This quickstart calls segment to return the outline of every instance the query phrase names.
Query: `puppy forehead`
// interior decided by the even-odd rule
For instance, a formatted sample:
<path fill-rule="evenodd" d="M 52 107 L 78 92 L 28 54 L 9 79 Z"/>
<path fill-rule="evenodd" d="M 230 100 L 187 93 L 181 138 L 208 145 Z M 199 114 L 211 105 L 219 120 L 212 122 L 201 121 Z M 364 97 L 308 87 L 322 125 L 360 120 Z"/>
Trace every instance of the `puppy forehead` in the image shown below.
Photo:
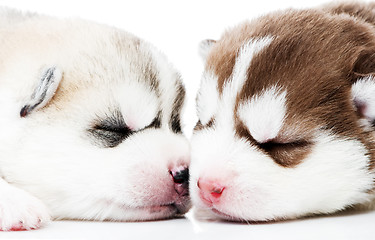
<path fill-rule="evenodd" d="M 223 77 L 223 73 L 211 68 L 210 65 L 212 60 L 208 60 L 207 64 L 207 68 L 203 75 L 200 89 L 197 97 L 198 115 L 200 118 L 201 123 L 205 124 L 212 118 L 213 118 L 217 110 L 218 104 L 220 109 L 224 109 L 226 113 L 220 112 L 216 113 L 219 115 L 224 115 L 222 118 L 226 118 L 227 112 L 231 112 L 233 116 L 237 95 L 238 96 L 246 83 L 248 73 L 248 69 L 252 62 L 252 59 L 262 52 L 273 41 L 272 37 L 268 36 L 266 37 L 249 39 L 240 45 L 236 52 L 234 64 L 230 69 L 231 73 L 225 80 L 225 82 L 220 82 Z M 219 101 L 215 101 L 216 98 Z"/>

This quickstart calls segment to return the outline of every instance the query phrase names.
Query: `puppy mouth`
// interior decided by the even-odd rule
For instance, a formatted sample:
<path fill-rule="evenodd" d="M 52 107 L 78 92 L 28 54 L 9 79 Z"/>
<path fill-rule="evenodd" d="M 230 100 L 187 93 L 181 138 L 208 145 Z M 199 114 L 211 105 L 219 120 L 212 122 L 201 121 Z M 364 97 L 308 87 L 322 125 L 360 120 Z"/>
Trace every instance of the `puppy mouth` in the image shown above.
<path fill-rule="evenodd" d="M 151 214 L 156 214 L 162 212 L 174 211 L 178 212 L 178 210 L 176 206 L 172 203 L 173 204 L 157 205 L 152 205 L 148 206 L 136 207 L 136 209 L 148 211 Z"/>
<path fill-rule="evenodd" d="M 120 202 L 119 201 L 109 200 L 108 199 L 104 201 L 106 206 L 112 206 L 115 208 L 112 210 L 118 209 L 119 211 L 114 219 L 120 221 L 148 221 L 165 219 L 176 218 L 182 217 L 191 207 L 191 202 L 188 197 L 184 198 L 175 199 L 170 201 L 162 202 L 150 202 L 142 204 L 133 205 Z M 123 216 L 120 212 L 123 212 Z"/>
<path fill-rule="evenodd" d="M 144 209 L 149 211 L 151 215 L 152 214 L 157 213 L 165 211 L 173 211 L 175 215 L 182 215 L 186 213 L 190 207 L 189 208 L 189 204 L 170 203 L 170 204 L 155 205 L 147 206 L 140 207 L 140 209 Z"/>

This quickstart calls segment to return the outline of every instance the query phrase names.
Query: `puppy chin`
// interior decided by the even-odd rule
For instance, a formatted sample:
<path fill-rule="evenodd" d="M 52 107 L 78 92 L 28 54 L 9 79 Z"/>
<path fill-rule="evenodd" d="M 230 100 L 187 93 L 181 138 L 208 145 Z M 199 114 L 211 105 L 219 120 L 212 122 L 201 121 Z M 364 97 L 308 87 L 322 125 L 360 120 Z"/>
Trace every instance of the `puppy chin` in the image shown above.
<path fill-rule="evenodd" d="M 221 221 L 240 222 L 244 222 L 246 221 L 238 217 L 233 216 L 216 209 L 217 208 L 206 208 L 194 207 L 193 210 L 194 218 L 200 221 L 212 221 L 216 222 L 217 221 Z"/>
<path fill-rule="evenodd" d="M 242 222 L 246 221 L 246 219 L 241 218 L 235 214 L 233 213 L 225 212 L 228 211 L 224 209 L 224 210 L 219 207 L 221 206 L 217 206 L 210 204 L 208 204 L 196 199 L 194 199 L 194 206 L 192 210 L 195 218 L 196 219 L 200 221 L 223 221 Z"/>
<path fill-rule="evenodd" d="M 206 208 L 194 207 L 192 211 L 193 211 L 194 217 L 196 219 L 200 221 L 220 221 L 221 219 L 220 217 L 214 214 L 211 210 L 212 209 Z"/>
<path fill-rule="evenodd" d="M 120 221 L 147 221 L 167 219 L 177 217 L 183 216 L 190 208 L 191 204 L 187 197 L 183 202 L 155 205 L 148 205 L 136 207 L 121 205 L 122 204 L 111 203 L 109 207 L 113 209 L 114 214 L 105 220 Z"/>
<path fill-rule="evenodd" d="M 134 219 L 131 217 L 125 221 L 142 221 L 157 220 L 166 219 L 170 218 L 183 216 L 187 212 L 188 212 L 191 207 L 191 202 L 189 196 L 183 196 L 185 197 L 172 198 L 170 199 L 174 199 L 167 203 L 163 203 L 159 204 L 155 203 L 150 204 L 150 203 L 146 204 L 143 206 L 134 207 L 118 206 L 127 212 L 132 213 L 129 215 L 134 215 Z"/>
<path fill-rule="evenodd" d="M 124 220 L 127 221 L 145 221 L 158 220 L 171 218 L 177 215 L 178 214 L 178 210 L 176 206 L 172 204 L 168 205 L 162 205 L 148 206 L 133 208 L 127 208 L 123 209 L 127 212 L 127 215 L 129 215 L 129 219 Z"/>

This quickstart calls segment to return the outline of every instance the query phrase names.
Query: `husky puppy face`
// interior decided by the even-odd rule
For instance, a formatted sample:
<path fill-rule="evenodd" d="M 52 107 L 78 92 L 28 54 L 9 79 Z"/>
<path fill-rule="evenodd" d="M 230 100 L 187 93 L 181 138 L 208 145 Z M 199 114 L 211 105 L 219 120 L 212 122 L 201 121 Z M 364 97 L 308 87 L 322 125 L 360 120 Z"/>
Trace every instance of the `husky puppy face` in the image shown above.
<path fill-rule="evenodd" d="M 162 54 L 149 44 L 130 34 L 112 28 L 78 20 L 59 20 L 38 16 L 21 18 L 9 24 L 2 24 L 0 30 L 2 40 L 0 74 L 0 111 L 2 115 L 0 122 L 0 176 L 8 183 L 33 195 L 44 203 L 54 219 L 135 220 L 145 220 L 166 218 L 185 213 L 189 208 L 188 187 L 188 168 L 190 160 L 189 146 L 181 131 L 180 116 L 184 101 L 185 91 L 179 75 Z"/>
<path fill-rule="evenodd" d="M 371 75 L 375 70 L 375 40 L 373 14 L 369 9 L 374 9 L 373 5 L 350 5 L 328 6 L 321 9 L 277 12 L 243 24 L 226 32 L 219 41 L 207 40 L 202 43 L 202 54 L 206 60 L 206 65 L 197 99 L 197 110 L 199 118 L 192 139 L 192 156 L 190 190 L 193 203 L 200 209 L 205 209 L 222 218 L 239 221 L 262 221 L 288 219 L 314 214 L 331 213 L 359 203 L 366 203 L 373 198 L 375 157 L 374 142 L 375 78 Z"/>

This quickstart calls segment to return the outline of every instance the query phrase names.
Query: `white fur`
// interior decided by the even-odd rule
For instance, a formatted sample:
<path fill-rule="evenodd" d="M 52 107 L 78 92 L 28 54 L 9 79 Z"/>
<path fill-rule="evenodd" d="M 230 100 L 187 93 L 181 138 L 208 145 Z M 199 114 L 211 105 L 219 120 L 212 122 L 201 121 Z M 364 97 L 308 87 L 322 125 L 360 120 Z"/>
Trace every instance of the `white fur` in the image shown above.
<path fill-rule="evenodd" d="M 167 218 L 175 215 L 177 210 L 169 204 L 181 204 L 188 210 L 189 204 L 186 197 L 181 197 L 177 194 L 169 169 L 188 167 L 190 160 L 189 146 L 184 136 L 173 133 L 169 125 L 173 101 L 177 94 L 176 87 L 180 82 L 178 74 L 162 54 L 149 44 L 128 33 L 108 27 L 80 20 L 59 20 L 43 16 L 23 17 L 14 25 L 7 23 L 0 24 L 0 35 L 2 56 L 0 76 L 0 113 L 0 177 L 4 184 L 0 188 L 0 209 L 9 209 L 13 206 L 18 206 L 11 215 L 0 215 L 3 230 L 8 230 L 14 222 L 27 221 L 25 228 L 39 227 L 35 222 L 39 218 L 48 221 L 48 212 L 53 219 L 139 220 Z M 125 122 L 136 131 L 144 128 L 152 122 L 158 112 L 162 111 L 161 128 L 157 129 L 150 128 L 133 134 L 116 147 L 108 148 L 99 147 L 96 139 L 86 130 L 94 125 L 97 118 L 104 118 L 118 108 L 124 117 Z M 29 101 L 30 97 L 40 80 L 40 71 L 52 65 L 58 65 L 63 73 L 63 78 L 55 94 L 45 107 L 34 111 L 24 118 L 19 116 L 22 106 Z M 158 74 L 158 92 L 150 87 L 148 76 L 145 72 L 148 67 Z M 35 211 L 25 218 L 22 206 L 28 205 L 35 206 Z M 9 194 L 10 188 L 14 197 Z"/>
<path fill-rule="evenodd" d="M 278 134 L 280 130 L 283 125 L 286 112 L 286 91 L 281 91 L 276 87 L 278 86 L 274 86 L 253 97 L 247 102 L 242 102 L 237 110 L 239 117 L 249 130 L 251 135 L 257 142 L 262 143 L 266 142 L 275 138 Z"/>
<path fill-rule="evenodd" d="M 150 124 L 154 119 L 158 112 L 158 110 L 161 106 L 155 93 L 147 89 L 147 86 L 140 86 L 140 84 L 128 83 L 128 84 L 117 89 L 115 95 L 119 97 L 118 102 L 124 102 L 128 101 L 126 105 L 121 106 L 121 111 L 124 117 L 125 122 L 131 129 L 135 130 L 139 130 Z"/>
<path fill-rule="evenodd" d="M 202 124 L 206 125 L 215 114 L 217 110 L 219 98 L 219 95 L 217 83 L 218 80 L 213 73 L 206 71 L 203 76 L 201 82 L 200 90 L 197 96 L 197 115 Z"/>
<path fill-rule="evenodd" d="M 13 229 L 22 228 L 28 230 L 37 228 L 49 222 L 50 218 L 49 212 L 45 205 L 38 199 L 24 191 L 16 188 L 10 185 L 0 178 L 0 187 L 1 191 L 0 200 L 1 205 L 0 212 L 0 229 L 5 231 Z"/>
<path fill-rule="evenodd" d="M 365 77 L 358 80 L 353 84 L 351 91 L 353 100 L 355 103 L 363 105 L 363 111 L 362 113 L 366 119 L 368 119 L 371 123 L 371 121 L 375 120 L 375 94 L 374 96 L 375 90 L 375 81 L 374 77 L 370 75 L 370 76 Z"/>
<path fill-rule="evenodd" d="M 275 163 L 272 158 L 263 153 L 255 147 L 251 146 L 245 141 L 234 136 L 232 131 L 228 129 L 207 129 L 193 135 L 192 142 L 191 186 L 190 190 L 193 203 L 197 208 L 208 209 L 199 196 L 199 189 L 195 183 L 200 178 L 216 182 L 226 187 L 221 197 L 221 202 L 211 207 L 231 216 L 218 215 L 224 218 L 230 219 L 258 221 L 299 217 L 308 214 L 330 213 L 343 209 L 349 205 L 369 201 L 372 196 L 366 191 L 372 188 L 374 176 L 368 170 L 369 160 L 364 147 L 360 142 L 354 140 L 340 139 L 328 134 L 322 133 L 315 137 L 316 144 L 312 152 L 301 164 L 294 168 L 284 168 Z"/>
<path fill-rule="evenodd" d="M 216 41 L 210 39 L 206 39 L 202 41 L 201 41 L 199 45 L 199 54 L 204 61 L 205 61 Z"/>

